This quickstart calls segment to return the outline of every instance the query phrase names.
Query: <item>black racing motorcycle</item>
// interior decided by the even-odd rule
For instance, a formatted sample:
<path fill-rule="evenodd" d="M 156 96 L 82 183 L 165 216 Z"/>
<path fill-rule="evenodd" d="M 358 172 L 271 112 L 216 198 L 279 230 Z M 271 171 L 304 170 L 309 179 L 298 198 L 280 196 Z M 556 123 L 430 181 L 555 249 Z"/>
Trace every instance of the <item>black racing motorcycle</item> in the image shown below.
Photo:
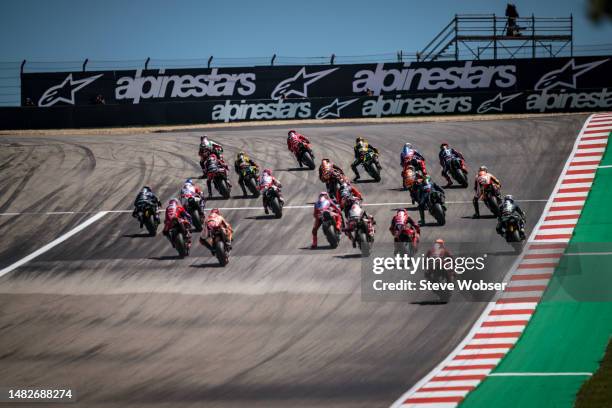
<path fill-rule="evenodd" d="M 446 221 L 445 216 L 445 211 L 446 211 L 444 195 L 438 191 L 432 189 L 428 194 L 425 200 L 425 205 L 431 215 L 435 219 L 439 226 L 444 226 Z"/>
<path fill-rule="evenodd" d="M 506 242 L 510 244 L 514 248 L 515 252 L 519 253 L 522 249 L 525 239 L 524 234 L 521 234 L 520 225 L 521 221 L 518 215 L 513 214 L 509 215 L 500 217 L 500 221 Z"/>
<path fill-rule="evenodd" d="M 155 236 L 159 225 L 159 219 L 157 215 L 157 207 L 155 204 L 146 202 L 141 204 L 137 208 L 137 218 L 140 224 L 140 227 L 145 226 L 150 236 Z"/>
<path fill-rule="evenodd" d="M 450 160 L 449 167 L 449 172 L 451 176 L 461 187 L 466 188 L 468 187 L 467 171 L 463 169 L 462 161 L 459 157 L 455 157 Z"/>
<path fill-rule="evenodd" d="M 172 245 L 177 251 L 180 257 L 185 257 L 189 255 L 191 244 L 191 233 L 189 225 L 187 221 L 177 218 L 172 221 L 172 226 L 169 231 L 169 238 Z"/>
<path fill-rule="evenodd" d="M 370 151 L 360 153 L 361 162 L 366 172 L 377 182 L 381 182 L 381 176 L 377 166 L 375 162 L 375 152 Z"/>
<path fill-rule="evenodd" d="M 265 192 L 266 200 L 268 206 L 272 211 L 276 218 L 281 218 L 283 210 L 283 203 L 280 198 L 280 192 L 277 186 L 273 185 L 267 188 Z"/>
<path fill-rule="evenodd" d="M 255 198 L 259 197 L 260 193 L 259 189 L 257 187 L 257 181 L 259 173 L 258 168 L 254 166 L 247 166 L 241 167 L 242 177 L 247 188 Z"/>

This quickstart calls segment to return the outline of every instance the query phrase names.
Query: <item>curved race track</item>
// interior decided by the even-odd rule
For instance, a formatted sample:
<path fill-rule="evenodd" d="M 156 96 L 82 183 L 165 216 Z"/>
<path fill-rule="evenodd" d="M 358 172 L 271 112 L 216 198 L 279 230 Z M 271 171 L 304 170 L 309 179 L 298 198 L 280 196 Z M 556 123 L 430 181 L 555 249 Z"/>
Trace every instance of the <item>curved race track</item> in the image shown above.
<path fill-rule="evenodd" d="M 234 198 L 214 204 L 223 207 L 255 207 L 224 211 L 237 230 L 230 266 L 220 269 L 202 246 L 195 247 L 191 257 L 179 261 L 165 239 L 140 237 L 136 222 L 125 212 L 110 213 L 75 236 L 0 279 L 0 384 L 4 386 L 71 385 L 76 391 L 80 406 L 230 407 L 235 406 L 285 407 L 289 406 L 386 407 L 439 362 L 461 340 L 486 304 L 481 302 L 460 302 L 447 305 L 411 304 L 407 302 L 363 302 L 360 293 L 360 260 L 347 255 L 356 253 L 345 239 L 337 250 L 308 250 L 312 221 L 311 208 L 287 208 L 283 220 L 265 219 L 258 200 Z M 154 186 L 165 200 L 175 193 L 184 177 L 199 175 L 196 153 L 199 132 L 178 132 L 122 136 L 0 137 L 0 269 L 20 259 L 103 210 L 129 210 L 135 191 L 145 183 Z M 504 182 L 504 189 L 519 198 L 532 221 L 538 218 L 560 172 L 585 115 L 530 119 L 463 122 L 365 125 L 312 126 L 299 129 L 312 138 L 318 159 L 326 155 L 348 170 L 355 136 L 362 133 L 382 151 L 383 184 L 359 184 L 368 203 L 407 202 L 406 193 L 399 192 L 398 155 L 403 142 L 410 140 L 428 157 L 435 179 L 440 183 L 439 168 L 435 162 L 439 143 L 446 139 L 465 153 L 471 170 L 483 162 Z M 294 170 L 295 162 L 285 148 L 285 127 L 254 127 L 209 131 L 210 137 L 224 144 L 227 158 L 244 148 L 262 165 L 273 168 L 283 185 L 288 206 L 311 204 L 322 187 L 315 172 Z M 424 238 L 441 236 L 449 240 L 476 241 L 497 240 L 493 219 L 472 220 L 471 190 L 449 190 L 448 223 L 444 228 L 424 227 Z M 391 242 L 386 230 L 394 205 L 369 206 L 379 223 L 376 243 Z"/>

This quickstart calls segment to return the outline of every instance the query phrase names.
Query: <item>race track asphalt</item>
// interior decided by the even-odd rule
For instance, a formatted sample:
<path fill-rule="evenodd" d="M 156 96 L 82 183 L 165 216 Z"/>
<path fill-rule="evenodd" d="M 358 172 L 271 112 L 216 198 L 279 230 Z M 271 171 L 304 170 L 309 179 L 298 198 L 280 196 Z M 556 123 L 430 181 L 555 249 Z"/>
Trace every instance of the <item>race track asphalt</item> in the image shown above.
<path fill-rule="evenodd" d="M 309 250 L 312 208 L 287 208 L 281 220 L 265 218 L 258 199 L 209 200 L 208 207 L 243 208 L 223 211 L 237 231 L 230 264 L 222 269 L 202 246 L 194 246 L 191 257 L 180 260 L 164 237 L 145 238 L 128 212 L 109 213 L 86 229 L 0 279 L 0 386 L 72 386 L 82 407 L 123 406 L 192 407 L 386 407 L 444 358 L 461 340 L 484 307 L 485 302 L 461 301 L 445 304 L 362 301 L 361 294 L 361 261 L 345 238 L 338 249 Z M 144 184 L 152 186 L 165 201 L 176 193 L 183 178 L 199 176 L 197 148 L 200 131 L 111 136 L 0 136 L 0 269 L 10 265 L 103 210 L 129 210 L 136 191 Z M 504 192 L 514 194 L 532 222 L 537 220 L 563 166 L 586 115 L 465 122 L 311 126 L 298 129 L 311 138 L 318 161 L 325 155 L 349 171 L 355 135 L 363 135 L 382 152 L 383 182 L 358 184 L 371 206 L 367 208 L 378 220 L 377 247 L 392 242 L 386 229 L 397 203 L 408 201 L 407 193 L 400 191 L 399 151 L 410 140 L 427 157 L 434 179 L 442 185 L 436 158 L 439 144 L 446 140 L 465 154 L 470 171 L 485 163 L 502 180 Z M 300 171 L 285 146 L 286 128 L 277 126 L 208 131 L 210 137 L 224 145 L 228 159 L 243 149 L 262 165 L 271 168 L 283 185 L 287 206 L 310 205 L 323 188 L 315 171 Z M 448 241 L 497 242 L 494 218 L 472 220 L 471 190 L 449 189 L 446 227 L 424 226 L 423 239 L 442 237 Z M 499 278 L 504 275 L 514 256 L 508 255 L 493 273 Z M 232 173 L 233 196 L 240 192 Z"/>

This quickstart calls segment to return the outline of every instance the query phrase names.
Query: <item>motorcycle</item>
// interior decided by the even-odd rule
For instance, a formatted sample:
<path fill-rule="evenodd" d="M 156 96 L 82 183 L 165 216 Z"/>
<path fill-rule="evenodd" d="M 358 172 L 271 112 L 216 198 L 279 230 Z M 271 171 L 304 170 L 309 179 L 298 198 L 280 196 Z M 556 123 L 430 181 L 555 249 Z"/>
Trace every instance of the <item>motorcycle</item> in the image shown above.
<path fill-rule="evenodd" d="M 212 246 L 214 250 L 214 253 L 219 262 L 222 267 L 226 266 L 229 262 L 229 257 L 230 251 L 227 247 L 222 233 L 220 228 L 215 228 L 212 233 Z"/>
<path fill-rule="evenodd" d="M 329 176 L 328 181 L 324 184 L 326 184 L 326 189 L 330 197 L 335 197 L 336 193 L 340 186 L 340 181 L 342 174 L 336 171 L 333 171 Z"/>
<path fill-rule="evenodd" d="M 467 172 L 464 167 L 462 160 L 457 157 L 455 157 L 450 160 L 449 172 L 451 176 L 461 187 L 466 188 L 468 187 Z"/>
<path fill-rule="evenodd" d="M 259 173 L 257 167 L 253 166 L 245 166 L 241 168 L 241 170 L 243 179 L 245 184 L 247 188 L 255 198 L 259 197 L 260 193 L 259 189 L 257 187 L 257 180 Z"/>
<path fill-rule="evenodd" d="M 203 226 L 204 202 L 200 197 L 189 194 L 181 194 L 181 200 L 187 212 L 190 214 L 195 231 L 202 231 Z"/>
<path fill-rule="evenodd" d="M 283 203 L 280 199 L 280 191 L 276 185 L 272 185 L 266 189 L 265 193 L 267 204 L 274 214 L 276 218 L 282 218 Z"/>
<path fill-rule="evenodd" d="M 429 192 L 428 196 L 425 201 L 427 209 L 431 215 L 435 218 L 437 223 L 441 226 L 445 225 L 445 214 L 446 208 L 444 204 L 444 195 L 438 191 L 433 190 Z"/>
<path fill-rule="evenodd" d="M 347 230 L 354 233 L 354 238 L 360 249 L 363 257 L 370 257 L 371 247 L 374 241 L 375 230 L 373 216 L 365 216 L 359 204 L 354 202 L 349 212 L 348 223 Z"/>
<path fill-rule="evenodd" d="M 320 216 L 321 224 L 324 234 L 328 242 L 333 249 L 337 248 L 341 237 L 341 233 L 336 227 L 336 223 L 332 213 L 328 210 L 322 212 Z"/>
<path fill-rule="evenodd" d="M 415 255 L 418 250 L 418 246 L 420 238 L 415 228 L 409 225 L 405 225 L 407 226 L 403 226 L 402 230 L 395 240 L 395 248 L 394 255 L 400 254 L 401 255 L 406 254 L 411 257 Z"/>
<path fill-rule="evenodd" d="M 366 172 L 377 182 L 381 182 L 381 176 L 377 167 L 375 163 L 375 154 L 372 151 L 360 152 L 360 160 Z"/>
<path fill-rule="evenodd" d="M 180 257 L 185 257 L 189 255 L 191 244 L 191 236 L 190 225 L 188 221 L 176 218 L 173 220 L 173 224 L 169 231 L 169 235 L 170 241 L 172 245 L 177 251 Z"/>
<path fill-rule="evenodd" d="M 500 194 L 499 190 L 492 184 L 485 187 L 483 195 L 483 200 L 486 206 L 496 218 L 500 216 L 500 211 L 499 207 L 501 203 Z"/>
<path fill-rule="evenodd" d="M 159 220 L 157 216 L 157 207 L 150 203 L 146 203 L 139 206 L 137 210 L 137 218 L 140 223 L 141 229 L 144 224 L 150 236 L 155 236 L 159 225 Z"/>
<path fill-rule="evenodd" d="M 300 157 L 301 162 L 305 164 L 310 170 L 314 170 L 315 168 L 314 155 L 309 144 L 299 143 L 298 146 L 298 157 Z"/>
<path fill-rule="evenodd" d="M 220 193 L 223 198 L 228 199 L 230 198 L 231 191 L 231 187 L 227 180 L 228 173 L 226 169 L 220 168 L 217 172 L 208 175 L 209 179 L 212 179 L 212 182 L 216 190 Z"/>
<path fill-rule="evenodd" d="M 429 268 L 425 271 L 425 277 L 429 282 L 436 283 L 454 283 L 456 279 L 455 271 L 450 271 L 445 269 L 442 264 L 439 265 L 435 262 L 433 267 Z M 440 301 L 444 302 L 448 302 L 452 295 L 452 291 L 445 289 L 434 289 L 434 293 L 439 297 Z"/>
<path fill-rule="evenodd" d="M 518 216 L 514 215 L 509 215 L 507 216 L 502 216 L 500 220 L 504 233 L 504 237 L 507 243 L 511 245 L 517 253 L 521 251 L 525 240 L 525 236 L 521 234 L 520 229 L 520 220 Z"/>

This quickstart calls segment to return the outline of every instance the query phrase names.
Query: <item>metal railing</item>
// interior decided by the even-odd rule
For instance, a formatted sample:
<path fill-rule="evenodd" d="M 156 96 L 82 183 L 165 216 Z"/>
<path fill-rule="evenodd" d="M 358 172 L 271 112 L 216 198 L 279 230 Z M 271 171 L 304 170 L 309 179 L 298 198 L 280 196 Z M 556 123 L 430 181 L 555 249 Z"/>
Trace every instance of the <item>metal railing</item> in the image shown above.
<path fill-rule="evenodd" d="M 507 58 L 516 58 L 516 51 L 529 47 L 533 58 L 540 56 L 550 56 L 573 55 L 573 16 L 556 18 L 530 16 L 530 17 L 509 18 L 490 14 L 467 15 L 456 15 L 417 55 L 417 59 L 423 61 L 430 61 L 444 59 L 460 59 L 460 54 L 467 51 L 473 59 L 489 58 L 496 59 L 500 57 Z"/>

